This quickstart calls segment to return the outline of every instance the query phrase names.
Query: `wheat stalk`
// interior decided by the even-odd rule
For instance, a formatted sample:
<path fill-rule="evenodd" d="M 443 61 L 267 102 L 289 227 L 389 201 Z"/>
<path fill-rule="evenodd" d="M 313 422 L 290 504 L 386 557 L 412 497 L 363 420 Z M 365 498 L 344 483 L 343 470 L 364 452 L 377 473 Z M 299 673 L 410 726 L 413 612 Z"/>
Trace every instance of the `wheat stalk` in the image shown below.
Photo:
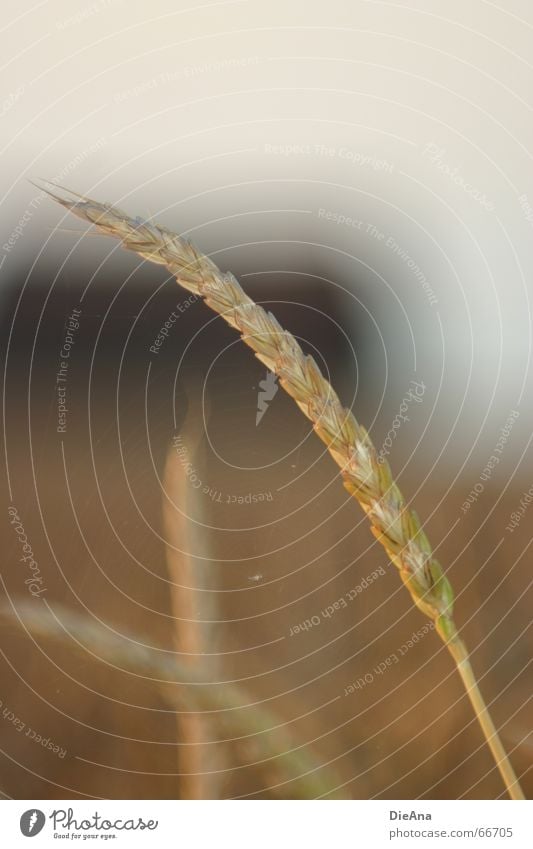
<path fill-rule="evenodd" d="M 244 766 L 256 768 L 272 780 L 266 789 L 274 795 L 281 795 L 289 784 L 291 797 L 303 799 L 328 798 L 345 798 L 339 788 L 343 786 L 342 777 L 331 763 L 321 764 L 311 746 L 300 743 L 276 713 L 253 701 L 250 694 L 243 687 L 223 682 L 213 682 L 201 672 L 161 647 L 150 647 L 148 636 L 141 634 L 124 632 L 120 635 L 96 622 L 90 617 L 59 605 L 51 606 L 18 599 L 0 604 L 0 625 L 21 626 L 26 633 L 58 642 L 87 657 L 87 652 L 113 668 L 122 668 L 157 684 L 166 703 L 182 716 L 201 715 L 227 735 L 224 743 L 229 743 L 240 751 Z M 219 740 L 202 741 L 203 746 L 218 746 Z M 232 771 L 232 767 L 218 769 L 219 777 Z"/>
<path fill-rule="evenodd" d="M 179 236 L 163 226 L 132 218 L 118 208 L 78 195 L 72 201 L 46 189 L 47 193 L 74 214 L 97 227 L 100 232 L 118 238 L 124 247 L 149 261 L 164 265 L 182 287 L 203 298 L 207 305 L 241 333 L 241 337 L 265 366 L 277 375 L 282 386 L 311 421 L 314 429 L 340 468 L 345 487 L 359 502 L 370 520 L 372 533 L 384 547 L 417 607 L 435 623 L 435 628 L 453 657 L 485 737 L 509 794 L 514 800 L 525 797 L 493 723 L 474 676 L 466 646 L 460 638 L 453 617 L 453 590 L 432 552 L 431 546 L 415 512 L 409 508 L 393 479 L 387 459 L 378 460 L 377 452 L 365 428 L 358 423 L 349 409 L 345 408 L 311 356 L 305 354 L 292 334 L 281 327 L 272 313 L 266 311 L 249 297 L 232 274 L 222 272 L 188 240 Z"/>
<path fill-rule="evenodd" d="M 164 471 L 162 508 L 167 568 L 170 579 L 170 601 L 173 619 L 173 634 L 176 653 L 184 667 L 193 668 L 200 662 L 205 673 L 213 674 L 213 657 L 206 653 L 212 645 L 210 638 L 210 625 L 200 617 L 214 616 L 212 594 L 207 603 L 205 599 L 206 593 L 202 591 L 202 569 L 195 558 L 189 553 L 191 524 L 176 505 L 180 504 L 185 511 L 187 507 L 185 476 L 174 449 L 169 447 Z M 203 714 L 195 712 L 177 712 L 176 717 L 179 735 L 184 744 L 179 749 L 179 761 L 182 778 L 180 784 L 181 798 L 192 799 L 214 799 L 220 796 L 220 770 L 215 769 L 214 763 L 221 758 L 209 745 L 210 723 Z M 209 671 L 205 668 L 209 661 Z"/>

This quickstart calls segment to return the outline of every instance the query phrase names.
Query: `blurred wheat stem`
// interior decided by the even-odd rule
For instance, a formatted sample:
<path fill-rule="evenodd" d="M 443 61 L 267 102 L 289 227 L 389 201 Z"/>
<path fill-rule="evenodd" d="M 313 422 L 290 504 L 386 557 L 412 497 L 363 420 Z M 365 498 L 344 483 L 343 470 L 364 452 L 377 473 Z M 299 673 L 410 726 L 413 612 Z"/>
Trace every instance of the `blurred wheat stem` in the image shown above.
<path fill-rule="evenodd" d="M 379 462 L 376 450 L 365 428 L 356 421 L 351 411 L 343 407 L 333 388 L 323 376 L 313 358 L 305 354 L 292 334 L 282 328 L 272 313 L 266 311 L 249 297 L 232 274 L 223 272 L 191 243 L 163 226 L 132 218 L 118 208 L 77 195 L 74 201 L 47 190 L 50 196 L 77 216 L 94 225 L 102 233 L 119 239 L 123 247 L 136 253 L 145 259 L 165 266 L 181 286 L 203 298 L 207 305 L 241 333 L 242 338 L 263 364 L 277 375 L 282 386 L 313 424 L 313 428 L 341 469 L 344 486 L 359 502 L 369 518 L 372 532 L 382 544 L 419 609 L 433 620 L 437 631 L 452 654 L 487 741 L 511 798 L 524 799 L 523 793 L 484 704 L 468 659 L 468 651 L 459 637 L 453 617 L 453 591 L 438 562 L 433 556 L 431 546 L 415 512 L 408 508 L 400 491 L 394 481 L 387 461 Z"/>
<path fill-rule="evenodd" d="M 184 666 L 193 667 L 201 659 L 203 669 L 210 657 L 206 657 L 208 638 L 208 627 L 198 616 L 207 616 L 202 594 L 197 590 L 200 584 L 199 567 L 187 550 L 190 544 L 187 533 L 189 525 L 183 515 L 174 505 L 187 503 L 183 469 L 179 464 L 174 451 L 170 448 L 167 452 L 164 476 L 164 496 L 162 506 L 167 566 L 170 579 L 170 599 L 173 618 L 173 633 L 176 652 Z M 209 723 L 200 712 L 178 713 L 176 715 L 179 737 L 186 745 L 180 747 L 179 753 L 181 798 L 192 799 L 219 799 L 220 774 L 213 767 L 213 747 L 209 747 Z"/>
<path fill-rule="evenodd" d="M 344 781 L 331 763 L 322 764 L 310 745 L 300 743 L 279 716 L 255 702 L 243 687 L 223 682 L 213 682 L 165 649 L 147 646 L 147 636 L 136 633 L 116 633 L 87 615 L 56 604 L 53 608 L 44 603 L 16 599 L 16 603 L 0 603 L 0 624 L 11 627 L 20 626 L 26 633 L 55 641 L 80 653 L 86 659 L 91 653 L 95 660 L 133 673 L 157 684 L 165 701 L 176 711 L 196 717 L 203 714 L 210 724 L 227 733 L 226 740 L 214 739 L 208 742 L 212 749 L 221 743 L 230 744 L 241 752 L 243 763 L 265 773 L 272 780 L 264 789 L 276 795 L 298 799 L 345 798 L 339 789 Z M 233 768 L 222 768 L 219 777 Z M 200 742 L 202 746 L 209 745 L 204 737 Z M 209 770 L 205 779 L 213 779 Z"/>

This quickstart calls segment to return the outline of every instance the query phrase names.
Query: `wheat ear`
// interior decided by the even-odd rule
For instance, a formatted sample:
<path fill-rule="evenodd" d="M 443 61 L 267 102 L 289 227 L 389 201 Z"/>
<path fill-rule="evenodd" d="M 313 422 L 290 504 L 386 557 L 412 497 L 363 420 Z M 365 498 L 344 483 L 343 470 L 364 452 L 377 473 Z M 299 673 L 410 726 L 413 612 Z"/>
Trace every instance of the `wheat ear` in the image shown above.
<path fill-rule="evenodd" d="M 311 356 L 305 354 L 292 334 L 282 328 L 272 313 L 266 311 L 249 297 L 232 274 L 222 272 L 188 240 L 159 225 L 133 218 L 118 208 L 77 195 L 73 201 L 47 190 L 48 194 L 74 214 L 97 227 L 100 232 L 119 239 L 123 247 L 136 253 L 145 259 L 165 266 L 181 286 L 203 298 L 207 305 L 241 333 L 242 338 L 264 365 L 277 375 L 282 386 L 311 421 L 314 429 L 340 468 L 345 487 L 359 502 L 369 518 L 372 532 L 384 547 L 417 607 L 435 623 L 435 627 L 453 657 L 485 737 L 509 794 L 514 799 L 525 799 L 513 768 L 507 756 L 477 684 L 466 647 L 458 634 L 453 615 L 453 590 L 436 559 L 416 513 L 409 508 L 394 481 L 387 461 L 379 462 L 376 450 L 365 428 L 356 421 L 351 411 L 345 408 Z"/>

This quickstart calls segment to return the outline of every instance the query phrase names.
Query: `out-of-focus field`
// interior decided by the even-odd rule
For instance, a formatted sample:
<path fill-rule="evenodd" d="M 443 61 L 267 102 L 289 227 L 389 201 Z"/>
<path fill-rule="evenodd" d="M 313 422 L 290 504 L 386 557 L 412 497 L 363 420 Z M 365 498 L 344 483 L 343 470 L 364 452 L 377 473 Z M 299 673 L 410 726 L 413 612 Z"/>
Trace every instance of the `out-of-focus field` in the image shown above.
<path fill-rule="evenodd" d="M 344 491 L 335 467 L 306 420 L 281 390 L 273 398 L 256 426 L 257 397 L 264 371 L 229 330 L 211 353 L 185 356 L 174 382 L 184 343 L 180 327 L 157 362 L 139 353 L 131 359 L 115 338 L 103 339 L 95 357 L 81 334 L 69 379 L 67 432 L 58 435 L 54 379 L 57 360 L 55 344 L 69 310 L 59 304 L 47 348 L 34 356 L 28 418 L 27 374 L 31 358 L 30 339 L 13 348 L 19 367 L 8 383 L 7 454 L 12 495 L 47 590 L 32 603 L 65 606 L 118 633 L 135 633 L 150 644 L 174 651 L 174 627 L 162 512 L 164 464 L 169 447 L 174 453 L 176 484 L 170 496 L 189 518 L 175 517 L 197 586 L 195 617 L 217 621 L 202 629 L 211 656 L 195 660 L 194 668 L 221 682 L 238 682 L 250 700 L 269 708 L 297 746 L 309 743 L 319 764 L 333 765 L 342 785 L 340 794 L 354 798 L 494 798 L 504 791 L 447 653 L 410 600 L 358 506 Z M 60 643 L 4 623 L 1 627 L 2 702 L 0 790 L 14 798 L 180 798 L 184 744 L 177 719 L 157 682 L 121 669 L 76 646 L 67 633 Z M 497 726 L 519 775 L 531 766 L 530 645 L 527 630 L 531 617 L 529 515 L 512 534 L 504 529 L 526 486 L 517 478 L 503 493 L 497 480 L 488 481 L 478 501 L 464 515 L 461 508 L 480 471 L 460 475 L 443 459 L 432 469 L 412 455 L 407 431 L 390 456 L 401 488 L 414 502 L 457 593 L 456 611 Z M 261 764 L 255 740 L 216 742 L 222 734 L 217 713 L 203 715 L 218 796 L 294 797 L 298 782 L 280 782 L 275 759 Z M 14 604 L 30 601 L 20 547 L 8 518 L 0 526 L 5 596 Z M 336 379 L 344 369 L 331 336 L 320 337 Z M 43 746 L 28 729 L 61 748 L 58 754 Z M 362 385 L 360 419 L 370 414 Z M 308 338 L 318 338 L 320 328 L 308 325 Z M 124 315 L 113 327 L 127 327 L 132 319 Z M 524 776 L 525 793 L 533 794 L 531 778 Z M 101 321 L 87 309 L 86 323 Z"/>

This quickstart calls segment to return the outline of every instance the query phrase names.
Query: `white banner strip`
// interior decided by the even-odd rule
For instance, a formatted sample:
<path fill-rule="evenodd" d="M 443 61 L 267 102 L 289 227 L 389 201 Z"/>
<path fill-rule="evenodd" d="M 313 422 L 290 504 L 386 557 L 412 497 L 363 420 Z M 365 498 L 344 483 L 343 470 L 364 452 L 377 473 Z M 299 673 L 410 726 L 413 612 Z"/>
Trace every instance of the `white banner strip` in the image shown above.
<path fill-rule="evenodd" d="M 215 801 L 130 800 L 102 801 L 10 800 L 0 803 L 2 845 L 9 847 L 31 845 L 35 847 L 57 846 L 66 840 L 80 844 L 146 847 L 171 847 L 231 849 L 286 849 L 300 847 L 307 849 L 329 849 L 337 846 L 370 849 L 385 847 L 443 847 L 488 846 L 509 849 L 530 849 L 533 845 L 532 828 L 533 802 L 447 801 L 412 802 L 400 801 Z"/>

